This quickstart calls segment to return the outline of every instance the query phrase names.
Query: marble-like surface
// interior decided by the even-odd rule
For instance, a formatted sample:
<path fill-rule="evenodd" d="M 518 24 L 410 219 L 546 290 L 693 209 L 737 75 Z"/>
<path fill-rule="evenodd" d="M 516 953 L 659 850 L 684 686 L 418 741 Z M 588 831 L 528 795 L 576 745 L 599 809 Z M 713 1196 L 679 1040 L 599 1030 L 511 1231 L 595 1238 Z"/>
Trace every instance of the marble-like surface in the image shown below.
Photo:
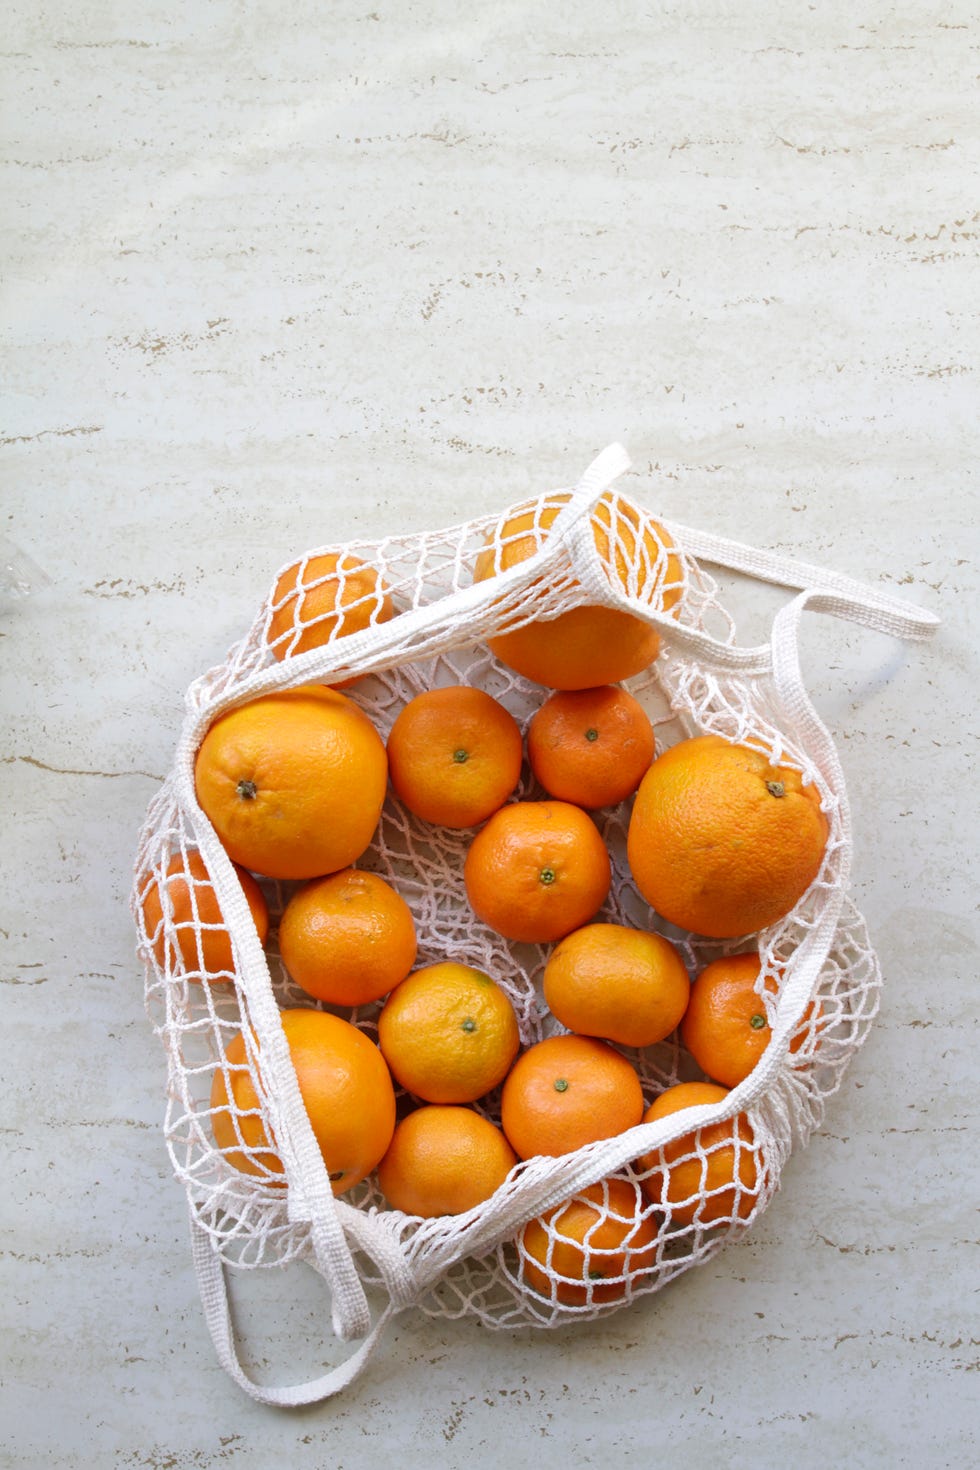
<path fill-rule="evenodd" d="M 1 1440 L 10 1466 L 291 1466 L 584 1465 L 936 1467 L 972 1464 L 977 1453 L 976 882 L 976 482 L 980 308 L 980 20 L 965 0 L 898 4 L 591 6 L 504 2 L 472 13 L 445 3 L 381 6 L 105 0 L 32 6 L 13 0 L 2 21 L 3 534 L 47 575 L 26 598 L 1 594 L 4 718 L 0 927 L 4 1047 Z M 196 1296 L 183 1209 L 160 1136 L 165 1065 L 146 1018 L 126 901 L 136 832 L 174 746 L 185 685 L 236 639 L 282 561 L 323 540 L 446 524 L 573 479 L 598 449 L 619 438 L 635 456 L 624 490 L 669 517 L 834 566 L 943 614 L 935 643 L 917 648 L 815 617 L 805 627 L 805 663 L 850 781 L 857 847 L 855 888 L 887 977 L 881 1016 L 808 1150 L 790 1160 L 777 1201 L 746 1240 L 660 1294 L 589 1328 L 511 1336 L 403 1315 L 363 1377 L 341 1397 L 293 1416 L 252 1404 L 217 1366 Z M 299 1381 L 335 1355 L 323 1299 L 302 1272 L 245 1281 L 237 1309 L 249 1364 L 266 1381 Z M 731 598 L 754 639 L 779 595 L 739 583 Z"/>

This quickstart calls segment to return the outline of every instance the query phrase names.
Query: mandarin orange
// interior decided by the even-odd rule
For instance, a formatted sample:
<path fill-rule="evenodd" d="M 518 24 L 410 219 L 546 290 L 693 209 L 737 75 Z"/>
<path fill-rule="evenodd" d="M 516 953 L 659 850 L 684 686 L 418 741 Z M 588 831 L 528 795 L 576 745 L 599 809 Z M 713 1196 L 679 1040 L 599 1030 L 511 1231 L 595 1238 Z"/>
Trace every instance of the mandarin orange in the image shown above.
<path fill-rule="evenodd" d="M 658 757 L 642 780 L 634 802 L 629 828 L 627 853 L 630 870 L 641 894 L 663 918 L 678 926 L 709 937 L 734 937 L 752 933 L 781 919 L 794 907 L 820 871 L 829 829 L 815 785 L 804 785 L 800 772 L 784 765 L 774 766 L 762 752 L 710 735 L 683 740 Z"/>
<path fill-rule="evenodd" d="M 571 1152 L 591 1142 L 616 1135 L 638 1124 L 643 1112 L 643 1097 L 639 1077 L 631 1063 L 608 1043 L 589 1037 L 563 1034 L 542 1039 L 521 1054 L 506 1077 L 501 1096 L 501 1123 L 508 1140 L 521 1158 L 543 1155 L 553 1156 Z"/>
<path fill-rule="evenodd" d="M 349 868 L 313 881 L 296 891 L 287 904 L 279 924 L 279 948 L 284 965 L 297 984 L 314 997 L 330 1004 L 354 1007 L 379 1000 L 407 976 L 416 958 L 417 938 L 412 913 L 404 899 L 386 881 L 374 873 Z"/>
<path fill-rule="evenodd" d="M 398 714 L 387 741 L 390 781 L 397 797 L 416 815 L 429 822 L 454 829 L 476 826 L 500 807 L 519 784 L 524 744 L 518 724 L 502 704 L 480 688 L 457 685 L 431 689 L 410 700 Z"/>
<path fill-rule="evenodd" d="M 519 1160 L 499 1128 L 471 1108 L 459 1106 L 427 1105 L 409 1114 L 397 1124 L 392 1141 L 378 1168 L 378 1183 L 389 1204 L 405 1212 L 425 1218 L 463 1213 L 488 1200 Z"/>
<path fill-rule="evenodd" d="M 568 1030 L 634 1047 L 647 1047 L 663 1040 L 676 1029 L 687 1007 L 691 990 L 686 969 L 677 949 L 662 935 L 612 923 L 595 923 L 578 928 L 559 942 L 548 957 L 543 976 L 544 997 L 551 1012 Z"/>
<path fill-rule="evenodd" d="M 175 931 L 175 945 L 188 978 L 196 983 L 205 977 L 211 982 L 233 980 L 235 968 L 231 937 L 201 853 L 196 850 L 174 854 L 167 866 L 163 884 L 154 881 L 147 890 L 142 902 L 144 928 L 158 964 L 164 967 L 168 945 L 163 923 L 163 887 L 166 891 L 171 921 Z M 262 891 L 255 879 L 247 870 L 235 865 L 235 872 L 245 897 L 261 944 L 265 945 L 269 926 L 268 908 Z"/>
<path fill-rule="evenodd" d="M 706 1227 L 733 1220 L 744 1220 L 751 1212 L 759 1195 L 760 1169 L 752 1129 L 744 1113 L 732 1119 L 701 1127 L 665 1145 L 662 1152 L 654 1150 L 638 1159 L 636 1167 L 645 1174 L 640 1183 L 651 1201 L 668 1215 L 668 1224 L 687 1226 L 694 1222 Z M 652 1122 L 687 1108 L 722 1102 L 729 1090 L 709 1083 L 679 1083 L 661 1094 L 643 1116 L 643 1123 Z"/>
<path fill-rule="evenodd" d="M 553 618 L 539 620 L 487 640 L 497 658 L 529 679 L 555 689 L 582 689 L 615 682 L 637 675 L 657 657 L 661 643 L 656 629 L 632 612 L 593 603 L 572 608 Z M 592 530 L 596 549 L 610 584 L 618 590 L 643 599 L 654 611 L 668 611 L 679 601 L 683 588 L 683 571 L 667 532 L 656 522 L 626 500 L 607 491 L 592 513 Z M 539 549 L 569 495 L 563 491 L 548 497 L 542 506 L 527 505 L 506 518 L 478 558 L 474 578 L 479 582 L 530 558 Z"/>
<path fill-rule="evenodd" d="M 654 727 L 642 706 L 627 690 L 609 684 L 596 688 L 555 692 L 536 712 L 529 723 L 527 743 L 529 761 L 535 777 L 551 796 L 592 809 L 617 804 L 632 794 L 655 757 Z"/>
<path fill-rule="evenodd" d="M 564 1305 L 585 1306 L 617 1301 L 628 1292 L 634 1279 L 655 1263 L 657 1232 L 652 1216 L 645 1212 L 636 1187 L 625 1179 L 613 1177 L 582 1189 L 576 1196 L 526 1224 L 518 1238 L 520 1273 L 525 1283 L 540 1296 Z"/>
<path fill-rule="evenodd" d="M 292 564 L 280 574 L 273 590 L 266 638 L 276 659 L 280 661 L 389 620 L 394 614 L 389 590 L 379 572 L 351 554 L 324 553 Z M 343 687 L 355 681 L 350 678 L 334 680 L 334 687 Z"/>
<path fill-rule="evenodd" d="M 496 1087 L 507 1073 L 520 1046 L 517 1018 L 507 994 L 487 974 L 463 964 L 447 961 L 418 969 L 394 989 L 381 1011 L 378 1022 L 380 1048 L 396 1080 L 412 1094 L 431 1103 L 451 1104 L 475 1101 Z"/>
<path fill-rule="evenodd" d="M 280 1015 L 302 1100 L 329 1174 L 333 1193 L 339 1195 L 352 1187 L 374 1169 L 389 1147 L 395 1124 L 395 1095 L 388 1069 L 378 1049 L 366 1034 L 334 1015 L 310 1009 L 286 1009 Z M 272 1185 L 285 1184 L 283 1166 L 260 1113 L 261 1099 L 249 1069 L 244 1035 L 237 1033 L 228 1046 L 222 1063 L 214 1071 L 211 1094 L 211 1124 L 215 1142 L 229 1164 L 244 1174 L 261 1176 Z"/>
<path fill-rule="evenodd" d="M 607 896 L 611 880 L 610 858 L 602 838 L 590 817 L 578 807 L 566 802 L 515 802 L 499 809 L 473 839 L 464 862 L 464 881 L 469 902 L 477 916 L 492 929 L 511 940 L 544 943 L 559 939 L 592 918 Z"/>
<path fill-rule="evenodd" d="M 197 752 L 195 771 L 196 796 L 232 859 L 250 870 L 275 878 L 294 879 L 317 877 L 347 867 L 363 853 L 373 838 L 386 793 L 388 767 L 383 741 L 367 716 L 347 697 L 322 685 L 309 685 L 256 698 L 219 716 L 209 728 Z"/>

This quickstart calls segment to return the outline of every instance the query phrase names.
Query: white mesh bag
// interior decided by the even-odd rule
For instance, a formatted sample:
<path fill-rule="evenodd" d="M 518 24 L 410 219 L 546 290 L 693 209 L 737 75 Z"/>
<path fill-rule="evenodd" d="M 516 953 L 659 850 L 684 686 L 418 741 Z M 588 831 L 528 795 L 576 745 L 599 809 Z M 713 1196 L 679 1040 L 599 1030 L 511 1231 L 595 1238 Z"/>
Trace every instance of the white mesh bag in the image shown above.
<path fill-rule="evenodd" d="M 432 533 L 318 547 L 299 563 L 328 551 L 373 565 L 389 587 L 395 615 L 381 622 L 372 604 L 365 629 L 292 653 L 304 627 L 302 595 L 285 600 L 288 625 L 278 659 L 269 648 L 274 593 L 226 661 L 192 683 L 172 771 L 148 808 L 136 860 L 133 911 L 146 972 L 147 1006 L 168 1057 L 165 1138 L 175 1173 L 187 1192 L 194 1256 L 206 1317 L 220 1362 L 248 1394 L 265 1403 L 294 1406 L 326 1397 L 347 1385 L 364 1365 L 393 1314 L 411 1307 L 437 1317 L 473 1315 L 490 1328 L 546 1327 L 617 1310 L 714 1254 L 766 1209 L 791 1149 L 806 1142 L 876 1014 L 881 974 L 862 919 L 848 896 L 851 843 L 847 799 L 835 746 L 804 691 L 797 654 L 797 625 L 806 606 L 903 638 L 926 639 L 938 619 L 843 577 L 660 520 L 615 492 L 605 547 L 593 533 L 594 508 L 630 462 L 620 446 L 610 446 L 573 488 L 522 503 L 537 531 L 537 554 L 486 581 L 473 580 L 477 558 L 512 510 Z M 422 1219 L 388 1207 L 372 1178 L 336 1200 L 298 1089 L 280 1018 L 281 1007 L 318 1005 L 292 982 L 278 958 L 275 923 L 294 885 L 261 880 L 273 921 L 263 948 L 230 859 L 195 798 L 194 754 L 215 716 L 258 695 L 298 685 L 360 677 L 346 691 L 385 737 L 402 705 L 426 687 L 474 683 L 496 696 L 524 727 L 547 693 L 492 658 L 487 637 L 588 602 L 626 610 L 650 622 L 662 638 L 660 658 L 627 684 L 655 721 L 658 751 L 691 734 L 714 733 L 755 747 L 817 785 L 830 833 L 820 874 L 790 915 L 748 941 L 709 941 L 665 926 L 637 892 L 624 857 L 629 803 L 594 814 L 612 857 L 614 882 L 599 918 L 663 931 L 679 946 L 692 975 L 715 956 L 758 942 L 771 1039 L 754 1071 L 719 1103 L 689 1109 L 559 1157 L 534 1157 L 519 1164 L 489 1201 L 461 1215 Z M 457 959 L 493 975 L 515 1005 L 524 1046 L 562 1029 L 543 1004 L 540 981 L 548 947 L 511 944 L 479 923 L 466 900 L 461 867 L 472 832 L 431 828 L 388 797 L 373 843 L 357 864 L 387 878 L 414 910 L 421 964 Z M 335 1336 L 360 1344 L 313 1383 L 281 1388 L 255 1384 L 238 1362 L 227 1301 L 227 1270 L 283 1266 L 298 1259 L 313 1265 L 328 1286 Z M 288 1185 L 238 1171 L 215 1144 L 209 1112 L 212 1080 L 230 1038 L 241 1031 L 249 1040 L 247 1060 Z M 662 1177 L 663 1150 L 678 1141 L 703 1169 L 725 1122 L 743 1114 L 748 1126 L 726 1132 L 745 1159 L 723 1211 L 681 1220 L 642 1181 Z M 628 1221 L 613 1290 L 585 1287 L 574 1301 L 560 1287 L 561 1204 L 588 1188 L 597 1221 L 611 1212 Z M 774 617 L 769 643 L 741 648 L 704 562 L 800 590 Z M 146 894 L 192 852 L 203 865 L 189 941 L 164 895 L 161 917 L 147 920 Z M 702 1076 L 675 1038 L 631 1053 L 649 1103 L 670 1084 Z M 521 1227 L 544 1214 L 547 1249 L 537 1273 L 526 1274 Z M 227 934 L 229 964 L 222 974 L 205 971 L 197 942 L 208 928 Z M 630 531 L 651 523 L 667 531 L 675 554 L 650 557 L 648 541 Z M 378 1005 L 345 1014 L 374 1038 Z M 499 1122 L 499 1089 L 476 1106 Z M 515 797 L 543 796 L 527 773 Z M 546 532 L 540 516 L 558 494 L 559 510 Z"/>

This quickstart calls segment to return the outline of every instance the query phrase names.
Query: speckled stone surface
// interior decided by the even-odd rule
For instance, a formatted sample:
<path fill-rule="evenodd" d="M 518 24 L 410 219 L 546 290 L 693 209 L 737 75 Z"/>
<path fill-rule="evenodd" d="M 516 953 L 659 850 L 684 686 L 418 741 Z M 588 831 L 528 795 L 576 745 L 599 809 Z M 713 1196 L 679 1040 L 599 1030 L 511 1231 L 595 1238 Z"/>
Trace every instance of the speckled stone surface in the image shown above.
<path fill-rule="evenodd" d="M 976 879 L 976 484 L 980 310 L 980 22 L 964 0 L 915 4 L 584 6 L 353 5 L 14 0 L 2 22 L 3 518 L 0 531 L 44 573 L 26 598 L 2 593 L 4 719 L 0 925 L 4 1052 L 0 1454 L 9 1466 L 178 1467 L 435 1465 L 753 1467 L 965 1466 L 977 1458 Z M 856 840 L 856 891 L 886 975 L 881 1016 L 808 1150 L 792 1157 L 775 1203 L 744 1241 L 658 1295 L 590 1327 L 510 1336 L 406 1313 L 356 1385 L 329 1403 L 292 1415 L 252 1404 L 217 1366 L 195 1292 L 183 1203 L 161 1140 L 165 1060 L 147 1022 L 126 899 L 138 825 L 172 753 L 186 685 L 239 635 L 283 560 L 324 540 L 443 525 L 570 481 L 609 440 L 627 443 L 635 463 L 622 488 L 665 516 L 833 566 L 942 613 L 934 643 L 911 647 L 815 616 L 805 624 L 804 663 L 850 782 Z M 338 1356 L 316 1279 L 301 1271 L 252 1275 L 235 1298 L 247 1365 L 264 1381 L 301 1381 Z M 780 594 L 734 581 L 730 599 L 749 641 L 763 633 Z"/>

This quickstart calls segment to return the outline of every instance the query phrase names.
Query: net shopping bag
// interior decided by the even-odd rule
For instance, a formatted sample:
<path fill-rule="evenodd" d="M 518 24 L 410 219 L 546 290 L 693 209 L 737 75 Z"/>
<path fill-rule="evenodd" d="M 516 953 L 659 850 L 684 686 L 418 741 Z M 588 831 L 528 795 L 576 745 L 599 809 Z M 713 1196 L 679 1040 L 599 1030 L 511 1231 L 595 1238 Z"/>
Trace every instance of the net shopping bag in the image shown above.
<path fill-rule="evenodd" d="M 243 1390 L 264 1403 L 298 1406 L 336 1393 L 361 1371 L 394 1313 L 410 1308 L 441 1317 L 475 1316 L 489 1328 L 547 1327 L 618 1310 L 710 1257 L 748 1227 L 769 1204 L 790 1151 L 806 1142 L 876 1014 L 881 973 L 865 925 L 848 895 L 852 846 L 845 784 L 835 746 L 807 696 L 798 658 L 798 628 L 805 609 L 829 613 L 900 638 L 925 639 L 938 619 L 840 575 L 659 520 L 609 487 L 630 463 L 620 446 L 610 446 L 571 490 L 542 494 L 509 511 L 439 531 L 318 547 L 292 566 L 224 662 L 192 683 L 172 770 L 149 807 L 139 841 L 132 904 L 145 968 L 147 1005 L 168 1059 L 164 1135 L 175 1174 L 187 1193 L 194 1256 L 205 1314 L 219 1359 Z M 655 722 L 658 751 L 691 734 L 710 733 L 753 747 L 816 785 L 830 830 L 820 873 L 791 912 L 756 936 L 771 1038 L 754 1071 L 723 1098 L 558 1156 L 520 1162 L 489 1201 L 463 1214 L 424 1219 L 388 1207 L 373 1177 L 336 1199 L 297 1084 L 280 1016 L 283 1007 L 318 1005 L 294 984 L 278 957 L 274 931 L 292 885 L 261 880 L 273 930 L 263 945 L 238 874 L 196 798 L 193 759 L 216 716 L 262 694 L 306 684 L 358 680 L 347 691 L 385 737 L 400 709 L 421 690 L 453 682 L 484 687 L 524 726 L 547 692 L 493 658 L 487 639 L 589 603 L 634 614 L 660 635 L 661 655 L 626 683 Z M 371 846 L 358 862 L 389 881 L 411 903 L 419 939 L 419 965 L 454 958 L 494 976 L 513 1002 L 525 1046 L 562 1029 L 541 1001 L 541 975 L 548 947 L 512 944 L 479 923 L 467 902 L 460 874 L 471 833 L 432 828 L 389 798 Z M 316 1268 L 328 1288 L 333 1332 L 342 1343 L 362 1339 L 350 1356 L 312 1383 L 280 1388 L 256 1384 L 239 1363 L 229 1314 L 227 1271 L 277 1267 L 301 1260 Z M 265 1138 L 273 1139 L 285 1180 L 241 1172 L 214 1140 L 211 1087 L 230 1038 L 242 1033 Z M 576 1299 L 561 1290 L 562 1204 L 586 1190 L 598 1223 L 623 1223 L 626 1240 L 612 1294 L 588 1287 Z M 718 955 L 746 945 L 670 930 L 640 897 L 625 860 L 629 802 L 594 815 L 612 859 L 613 883 L 599 919 L 667 931 L 693 974 Z M 683 1145 L 705 1183 L 721 1124 L 741 1157 L 724 1207 L 681 1219 L 649 1187 Z M 743 648 L 706 567 L 709 563 L 799 591 L 776 613 L 767 643 Z M 311 586 L 324 554 L 346 587 L 340 601 L 365 613 L 357 630 L 316 643 Z M 631 1055 L 648 1102 L 677 1082 L 700 1075 L 675 1037 Z M 529 559 L 507 566 L 502 527 L 516 513 L 537 548 Z M 190 875 L 191 917 L 179 919 L 168 899 L 167 874 L 173 866 Z M 547 1246 L 531 1271 L 522 1228 L 542 1218 Z M 356 568 L 365 563 L 378 571 L 387 593 L 359 586 Z M 353 1023 L 376 1037 L 377 1005 L 352 1011 Z M 474 580 L 489 547 L 498 575 Z M 477 1106 L 499 1122 L 499 1092 Z M 541 795 L 526 773 L 515 798 Z M 225 943 L 215 972 L 214 936 Z"/>

